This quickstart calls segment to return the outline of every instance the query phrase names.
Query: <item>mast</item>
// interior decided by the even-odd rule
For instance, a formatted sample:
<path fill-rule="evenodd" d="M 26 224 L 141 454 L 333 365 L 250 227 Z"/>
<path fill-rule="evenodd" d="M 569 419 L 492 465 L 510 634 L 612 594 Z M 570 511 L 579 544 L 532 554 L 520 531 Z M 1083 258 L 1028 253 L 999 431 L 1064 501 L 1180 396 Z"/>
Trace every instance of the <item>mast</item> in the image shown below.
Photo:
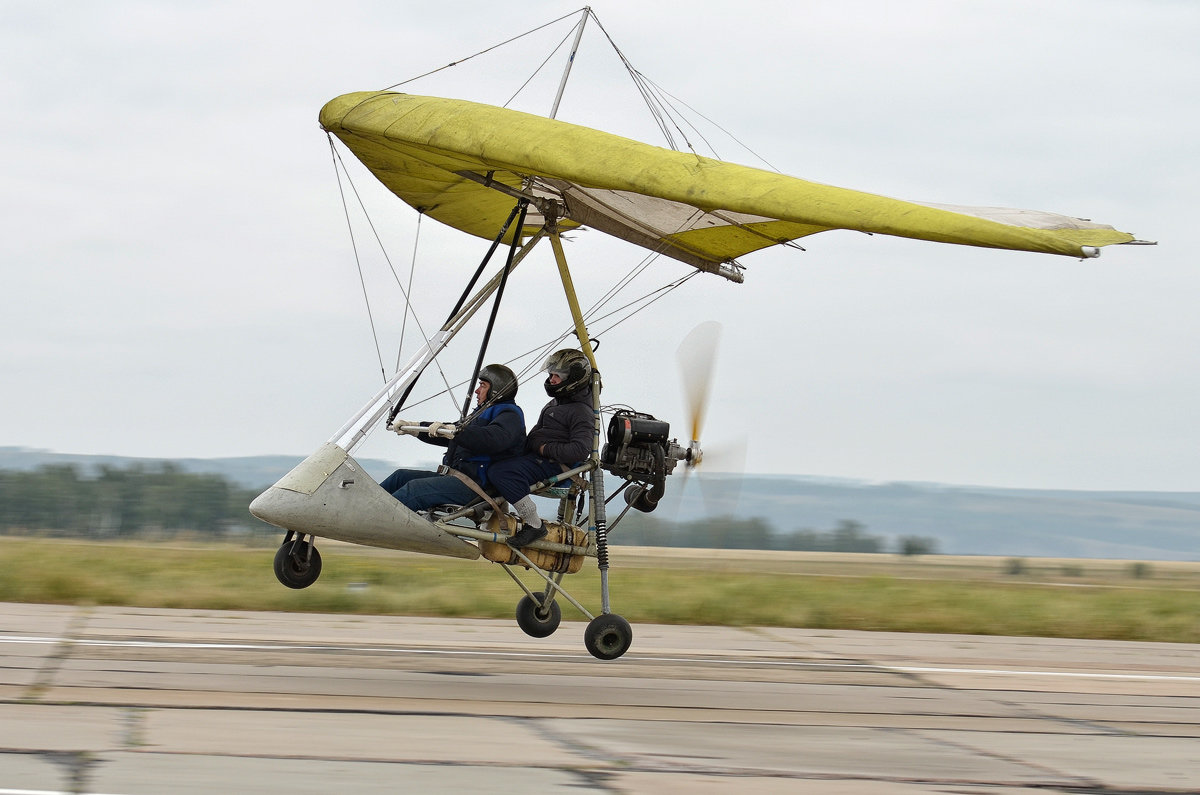
<path fill-rule="evenodd" d="M 572 46 L 549 116 L 552 120 L 556 117 L 566 85 L 581 39 L 588 17 L 592 12 L 590 6 L 585 6 L 582 12 L 582 17 L 578 25 Z"/>
<path fill-rule="evenodd" d="M 487 297 L 497 290 L 506 275 L 532 248 L 544 234 L 540 233 L 529 240 L 513 258 L 514 251 L 510 251 L 511 264 L 498 274 L 474 296 L 465 307 L 461 301 L 440 331 L 419 350 L 405 367 L 397 372 L 373 399 L 342 426 L 329 441 L 350 453 L 364 440 L 369 429 L 382 419 L 419 376 L 479 308 Z M 595 367 L 594 355 L 582 320 L 556 232 L 552 238 L 552 243 L 557 244 L 560 270 L 582 346 L 589 359 Z M 588 17 L 592 12 L 590 6 L 585 6 L 578 24 L 567 63 L 560 81 L 550 114 L 551 119 L 557 114 Z"/>

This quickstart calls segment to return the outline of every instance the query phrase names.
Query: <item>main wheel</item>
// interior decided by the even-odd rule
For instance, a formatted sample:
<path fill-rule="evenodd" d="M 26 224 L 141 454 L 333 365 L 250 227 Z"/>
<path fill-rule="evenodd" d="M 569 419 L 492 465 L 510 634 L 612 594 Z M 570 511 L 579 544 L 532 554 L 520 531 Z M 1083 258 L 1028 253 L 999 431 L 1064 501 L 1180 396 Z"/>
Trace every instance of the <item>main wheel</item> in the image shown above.
<path fill-rule="evenodd" d="M 306 588 L 317 580 L 321 572 L 322 564 L 319 552 L 311 542 L 306 544 L 296 541 L 288 541 L 281 545 L 274 558 L 274 571 L 279 581 L 288 588 L 299 589 Z"/>
<path fill-rule="evenodd" d="M 591 621 L 586 628 L 584 638 L 586 648 L 594 657 L 604 660 L 612 660 L 620 657 L 628 650 L 632 641 L 632 630 L 628 621 L 617 614 L 602 614 Z"/>
<path fill-rule="evenodd" d="M 550 602 L 548 608 L 544 609 L 531 596 L 525 595 L 519 602 L 516 609 L 516 620 L 521 629 L 529 636 L 539 638 L 546 637 L 555 632 L 561 622 L 561 609 L 557 601 Z M 545 600 L 545 595 L 539 595 L 539 600 Z"/>

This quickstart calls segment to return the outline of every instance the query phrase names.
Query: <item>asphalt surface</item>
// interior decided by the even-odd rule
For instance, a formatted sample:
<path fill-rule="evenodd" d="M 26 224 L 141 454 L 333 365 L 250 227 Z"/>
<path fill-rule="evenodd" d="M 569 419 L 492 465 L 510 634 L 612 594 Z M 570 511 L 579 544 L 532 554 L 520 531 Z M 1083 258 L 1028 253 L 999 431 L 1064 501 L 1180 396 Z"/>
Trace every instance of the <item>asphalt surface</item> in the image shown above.
<path fill-rule="evenodd" d="M 1200 788 L 1200 645 L 776 629 L 634 625 L 633 648 L 619 661 L 596 661 L 583 649 L 583 623 L 567 622 L 550 638 L 534 640 L 506 621 L 0 604 L 0 793 L 80 792 L 131 795 L 146 793 L 508 792 L 524 788 L 543 792 L 700 793 L 1076 793 L 1197 792 Z"/>

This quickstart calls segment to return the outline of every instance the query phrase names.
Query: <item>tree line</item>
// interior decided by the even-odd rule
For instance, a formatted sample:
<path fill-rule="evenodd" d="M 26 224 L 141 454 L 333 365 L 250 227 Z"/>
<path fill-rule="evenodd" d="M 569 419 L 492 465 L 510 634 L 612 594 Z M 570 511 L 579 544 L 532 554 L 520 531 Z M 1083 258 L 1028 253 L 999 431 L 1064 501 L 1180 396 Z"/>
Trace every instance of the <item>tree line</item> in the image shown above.
<path fill-rule="evenodd" d="M 134 465 L 124 468 L 101 464 L 93 473 L 84 473 L 75 465 L 46 465 L 32 471 L 0 470 L 0 531 L 10 534 L 32 534 L 73 537 L 116 538 L 193 533 L 204 537 L 278 531 L 249 514 L 247 506 L 259 491 L 237 487 L 220 475 L 184 472 L 176 463 L 164 462 L 151 465 Z"/>
<path fill-rule="evenodd" d="M 893 552 L 905 555 L 937 554 L 937 542 L 931 537 L 903 536 L 890 543 L 888 538 L 868 534 L 863 523 L 848 519 L 837 522 L 834 528 L 826 531 L 802 528 L 787 532 L 778 532 L 767 520 L 760 517 L 742 518 L 722 516 L 684 522 L 675 522 L 646 515 L 629 513 L 616 527 L 610 537 L 613 543 L 634 545 L 726 549 L 751 549 L 856 553 L 878 553 Z"/>
<path fill-rule="evenodd" d="M 0 470 L 0 533 L 108 539 L 188 535 L 213 538 L 234 536 L 273 537 L 282 531 L 250 515 L 248 505 L 260 491 L 238 487 L 219 474 L 188 473 L 169 461 L 146 465 L 137 464 L 122 468 L 104 464 L 87 474 L 75 465 L 46 465 L 32 471 Z M 762 517 L 742 518 L 722 516 L 677 523 L 631 512 L 614 528 L 610 538 L 616 544 L 677 547 L 878 553 L 891 552 L 908 555 L 937 553 L 934 539 L 906 536 L 889 545 L 888 539 L 868 534 L 862 523 L 844 519 L 828 531 L 801 529 L 780 533 Z"/>

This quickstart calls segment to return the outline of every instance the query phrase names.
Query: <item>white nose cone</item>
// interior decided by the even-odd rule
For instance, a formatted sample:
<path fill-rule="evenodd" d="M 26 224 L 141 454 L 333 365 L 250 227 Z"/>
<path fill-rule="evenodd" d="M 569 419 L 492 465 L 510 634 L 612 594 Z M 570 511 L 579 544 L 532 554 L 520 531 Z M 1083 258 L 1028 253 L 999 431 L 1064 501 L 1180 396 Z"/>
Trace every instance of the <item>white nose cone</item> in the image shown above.
<path fill-rule="evenodd" d="M 329 442 L 251 502 L 250 513 L 264 521 L 288 530 L 365 545 L 469 559 L 479 558 L 479 551 L 476 546 L 448 533 L 406 507 L 385 491 L 340 447 Z"/>

